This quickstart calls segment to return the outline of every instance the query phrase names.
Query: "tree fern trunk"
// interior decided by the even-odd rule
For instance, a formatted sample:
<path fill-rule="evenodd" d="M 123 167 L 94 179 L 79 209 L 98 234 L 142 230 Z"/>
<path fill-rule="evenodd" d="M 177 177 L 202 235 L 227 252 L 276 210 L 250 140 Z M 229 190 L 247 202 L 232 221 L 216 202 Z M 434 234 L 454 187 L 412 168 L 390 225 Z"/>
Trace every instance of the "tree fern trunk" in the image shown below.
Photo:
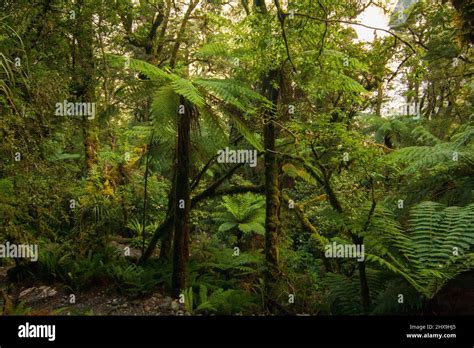
<path fill-rule="evenodd" d="M 366 266 L 365 261 L 357 261 L 358 268 L 360 287 L 361 301 L 363 310 L 365 314 L 368 314 L 371 304 L 369 288 L 367 279 L 366 270 Z M 363 238 L 352 234 L 352 238 L 353 242 L 357 245 L 363 245 Z"/>
<path fill-rule="evenodd" d="M 178 141 L 177 150 L 175 203 L 176 203 L 175 211 L 174 226 L 175 227 L 174 236 L 173 268 L 172 283 L 173 295 L 178 296 L 181 290 L 185 289 L 186 285 L 186 266 L 189 255 L 189 223 L 190 201 L 189 171 L 190 165 L 190 135 L 192 106 L 185 102 L 184 98 L 181 96 L 181 104 L 186 106 L 184 114 L 180 115 L 178 122 Z"/>
<path fill-rule="evenodd" d="M 148 203 L 148 183 L 149 165 L 151 154 L 151 147 L 153 146 L 154 134 L 154 130 L 150 139 L 149 145 L 147 146 L 145 155 L 146 159 L 144 178 L 144 196 L 143 203 L 142 226 L 142 255 L 145 251 L 145 248 L 147 235 L 146 230 L 146 224 L 147 222 L 146 215 Z"/>
<path fill-rule="evenodd" d="M 174 218 L 172 218 L 173 223 L 170 223 L 168 227 L 163 231 L 163 236 L 161 241 L 160 254 L 160 259 L 167 262 L 171 260 L 172 256 L 172 243 L 174 235 Z M 172 181 L 172 185 L 168 201 L 168 208 L 167 217 L 174 215 L 176 205 L 175 196 L 176 179 L 174 175 Z"/>
<path fill-rule="evenodd" d="M 370 296 L 365 266 L 365 261 L 360 261 L 362 262 L 358 262 L 359 280 L 360 280 L 361 294 L 362 306 L 365 314 L 368 314 L 371 302 L 370 300 Z"/>
<path fill-rule="evenodd" d="M 173 233 L 173 226 L 171 223 L 169 227 L 165 232 L 165 233 L 161 242 L 159 259 L 164 261 L 167 262 L 171 260 L 172 256 L 172 246 L 173 246 L 172 242 L 174 234 Z"/>

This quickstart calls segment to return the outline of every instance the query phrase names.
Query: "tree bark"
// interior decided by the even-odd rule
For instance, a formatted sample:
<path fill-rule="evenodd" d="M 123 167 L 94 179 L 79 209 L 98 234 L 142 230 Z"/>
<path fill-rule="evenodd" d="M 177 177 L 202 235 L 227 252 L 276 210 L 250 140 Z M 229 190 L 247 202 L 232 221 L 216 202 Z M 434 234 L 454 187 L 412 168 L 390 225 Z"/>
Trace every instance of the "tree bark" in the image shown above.
<path fill-rule="evenodd" d="M 160 254 L 160 260 L 167 262 L 171 260 L 173 254 L 172 249 L 174 233 L 174 214 L 176 205 L 175 198 L 175 185 L 176 179 L 177 178 L 173 177 L 172 185 L 168 201 L 168 205 L 167 220 L 171 215 L 173 223 L 170 223 L 163 231 L 163 237 L 161 241 Z"/>
<path fill-rule="evenodd" d="M 185 14 L 179 30 L 172 50 L 170 60 L 170 65 L 173 69 L 175 66 L 177 61 L 179 48 L 182 42 L 183 38 L 186 28 L 188 22 L 193 11 L 199 2 L 199 0 L 193 0 L 195 1 L 191 1 Z"/>
<path fill-rule="evenodd" d="M 190 168 L 190 138 L 191 120 L 194 107 L 181 96 L 181 104 L 185 106 L 184 114 L 179 116 L 178 125 L 178 138 L 176 166 L 175 197 L 174 231 L 172 289 L 174 296 L 179 296 L 180 292 L 186 288 L 186 281 L 187 263 L 189 256 L 189 226 L 190 200 L 189 170 Z"/>
<path fill-rule="evenodd" d="M 273 84 L 276 80 L 281 80 L 280 72 L 276 70 L 272 70 L 263 78 L 262 85 L 262 89 L 265 96 L 273 103 L 273 109 L 267 112 L 264 118 L 264 141 L 265 185 L 266 207 L 265 234 L 265 251 L 266 269 L 264 277 L 265 284 L 266 306 L 271 312 L 274 306 L 270 300 L 273 296 L 272 289 L 278 270 L 279 261 L 278 246 L 278 238 L 280 222 L 280 218 L 279 214 L 280 208 L 279 172 L 278 159 L 276 153 L 275 141 L 277 132 L 275 128 L 276 111 L 278 100 L 278 91 Z"/>
<path fill-rule="evenodd" d="M 91 4 L 84 0 L 77 3 L 78 14 L 77 15 L 77 24 L 74 30 L 73 52 L 74 88 L 74 93 L 77 100 L 84 103 L 92 103 L 94 100 L 94 69 L 93 40 L 94 36 L 92 24 L 93 12 Z M 87 115 L 83 115 L 81 124 L 82 129 L 84 152 L 85 156 L 84 171 L 86 176 L 95 162 L 95 155 L 97 151 L 97 132 L 94 119 L 89 120 Z"/>
<path fill-rule="evenodd" d="M 381 116 L 381 111 L 383 103 L 383 82 L 381 81 L 379 81 L 377 85 L 377 93 L 376 110 L 375 109 L 376 113 L 377 116 Z"/>
<path fill-rule="evenodd" d="M 77 2 L 78 15 L 77 13 L 77 24 L 74 30 L 73 53 L 74 87 L 74 93 L 77 100 L 84 103 L 92 103 L 94 100 L 94 50 L 93 48 L 94 34 L 92 26 L 92 6 L 85 0 Z M 84 165 L 84 173 L 88 173 L 95 161 L 95 154 L 97 151 L 97 137 L 95 123 L 95 119 L 89 120 L 85 114 L 81 121 L 85 160 Z"/>
<path fill-rule="evenodd" d="M 371 302 L 370 298 L 370 294 L 367 279 L 366 270 L 366 266 L 365 261 L 357 261 L 360 285 L 361 293 L 360 291 L 361 297 L 362 306 L 364 313 L 368 314 Z M 363 238 L 355 235 L 351 233 L 353 242 L 357 245 L 363 245 Z"/>

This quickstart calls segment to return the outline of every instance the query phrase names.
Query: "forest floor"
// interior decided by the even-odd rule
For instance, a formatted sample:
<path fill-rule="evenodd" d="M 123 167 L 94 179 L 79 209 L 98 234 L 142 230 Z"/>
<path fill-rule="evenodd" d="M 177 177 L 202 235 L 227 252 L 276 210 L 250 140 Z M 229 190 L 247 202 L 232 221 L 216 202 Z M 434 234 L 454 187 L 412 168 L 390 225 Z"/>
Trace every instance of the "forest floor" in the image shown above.
<path fill-rule="evenodd" d="M 9 281 L 7 273 L 12 266 L 0 266 L 0 289 L 6 290 L 13 301 L 16 308 L 12 314 L 17 315 L 120 315 L 143 316 L 179 316 L 185 315 L 184 305 L 166 295 L 163 289 L 157 289 L 153 294 L 137 298 L 131 298 L 116 291 L 107 283 L 101 284 L 85 290 L 74 292 L 75 303 L 71 303 L 71 290 L 61 283 L 45 284 L 25 284 Z M 470 272 L 449 283 L 425 309 L 424 313 L 417 313 L 427 315 L 468 315 L 474 311 L 474 290 L 472 286 L 474 279 L 474 272 Z M 3 300 L 0 296 L 0 311 L 3 307 Z"/>
<path fill-rule="evenodd" d="M 15 315 L 165 315 L 184 315 L 185 311 L 182 304 L 168 296 L 164 295 L 162 291 L 157 291 L 152 294 L 142 298 L 132 299 L 111 289 L 108 284 L 98 285 L 86 290 L 74 292 L 75 303 L 71 303 L 71 291 L 61 284 L 56 284 L 27 286 L 17 283 L 9 283 L 7 275 L 9 267 L 0 267 L 0 282 L 2 288 L 9 287 L 9 295 L 17 306 L 20 305 L 20 309 L 15 310 Z M 1 299 L 0 299 L 0 308 L 4 307 Z"/>

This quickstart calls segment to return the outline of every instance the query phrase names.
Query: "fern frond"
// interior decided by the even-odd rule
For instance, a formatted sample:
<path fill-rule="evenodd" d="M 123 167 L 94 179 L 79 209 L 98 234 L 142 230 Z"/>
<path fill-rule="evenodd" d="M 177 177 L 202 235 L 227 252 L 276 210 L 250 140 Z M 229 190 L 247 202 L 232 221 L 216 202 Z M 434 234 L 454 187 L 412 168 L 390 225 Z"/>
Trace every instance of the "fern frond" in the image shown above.
<path fill-rule="evenodd" d="M 205 44 L 196 52 L 196 56 L 201 57 L 228 57 L 230 56 L 229 52 L 230 52 L 229 46 L 225 44 L 225 42 L 215 40 L 215 41 L 210 42 Z"/>
<path fill-rule="evenodd" d="M 234 106 L 242 111 L 247 112 L 252 109 L 252 103 L 259 102 L 268 106 L 270 103 L 267 99 L 258 93 L 247 87 L 237 80 L 229 79 L 197 79 L 193 82 L 202 87 L 207 91 L 213 93 L 217 96 L 224 102 Z"/>
<path fill-rule="evenodd" d="M 151 64 L 141 60 L 117 55 L 109 54 L 107 58 L 110 64 L 118 68 L 126 68 L 126 66 L 129 62 L 130 69 L 135 70 L 143 74 L 152 80 L 157 81 L 165 81 L 171 79 L 173 75 L 164 71 L 161 69 Z"/>
<path fill-rule="evenodd" d="M 374 225 L 369 230 L 367 235 L 369 246 L 378 242 L 386 247 L 370 248 L 378 254 L 366 253 L 366 260 L 377 264 L 403 277 L 418 291 L 428 298 L 432 298 L 448 281 L 463 271 L 473 267 L 472 261 L 473 257 L 471 250 L 474 243 L 474 204 L 463 207 L 446 207 L 442 204 L 428 201 L 420 203 L 411 209 L 409 223 L 410 227 L 407 235 L 397 229 L 389 228 L 385 239 L 382 233 L 377 234 L 373 232 L 377 225 L 377 211 L 374 215 L 373 221 Z M 394 246 L 399 254 L 394 254 L 389 250 L 390 246 Z"/>
<path fill-rule="evenodd" d="M 203 97 L 199 91 L 193 84 L 193 83 L 176 75 L 173 75 L 171 85 L 173 89 L 177 94 L 181 95 L 193 104 L 199 107 L 203 107 L 205 102 Z"/>
<path fill-rule="evenodd" d="M 163 125 L 169 123 L 175 124 L 177 119 L 179 103 L 179 97 L 171 86 L 167 85 L 160 88 L 154 93 L 154 95 L 151 107 L 151 116 L 154 122 L 155 131 L 162 129 Z"/>
<path fill-rule="evenodd" d="M 422 126 L 418 126 L 412 130 L 412 134 L 411 134 L 415 140 L 419 143 L 423 145 L 433 146 L 441 143 L 441 140 L 435 136 L 424 127 Z"/>
<path fill-rule="evenodd" d="M 246 141 L 256 149 L 261 152 L 263 151 L 263 147 L 262 142 L 260 135 L 257 134 L 252 131 L 239 116 L 233 114 L 232 119 L 234 122 L 236 128 L 239 132 L 244 137 Z"/>

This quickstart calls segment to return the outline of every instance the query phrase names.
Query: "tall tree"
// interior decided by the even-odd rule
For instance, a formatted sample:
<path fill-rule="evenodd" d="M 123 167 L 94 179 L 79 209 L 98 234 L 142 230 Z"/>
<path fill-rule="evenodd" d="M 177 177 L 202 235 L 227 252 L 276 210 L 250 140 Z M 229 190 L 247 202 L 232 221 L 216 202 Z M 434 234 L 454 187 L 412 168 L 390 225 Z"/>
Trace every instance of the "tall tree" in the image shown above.
<path fill-rule="evenodd" d="M 75 22 L 72 47 L 73 77 L 73 90 L 76 100 L 83 103 L 95 103 L 95 89 L 96 85 L 95 78 L 94 48 L 93 11 L 94 5 L 88 0 L 82 0 L 77 2 L 76 6 L 69 12 L 71 19 Z M 96 160 L 96 155 L 98 148 L 99 141 L 97 132 L 96 119 L 92 119 L 87 115 L 82 115 L 82 130 L 85 159 L 85 164 L 84 169 L 86 173 L 90 171 Z"/>

